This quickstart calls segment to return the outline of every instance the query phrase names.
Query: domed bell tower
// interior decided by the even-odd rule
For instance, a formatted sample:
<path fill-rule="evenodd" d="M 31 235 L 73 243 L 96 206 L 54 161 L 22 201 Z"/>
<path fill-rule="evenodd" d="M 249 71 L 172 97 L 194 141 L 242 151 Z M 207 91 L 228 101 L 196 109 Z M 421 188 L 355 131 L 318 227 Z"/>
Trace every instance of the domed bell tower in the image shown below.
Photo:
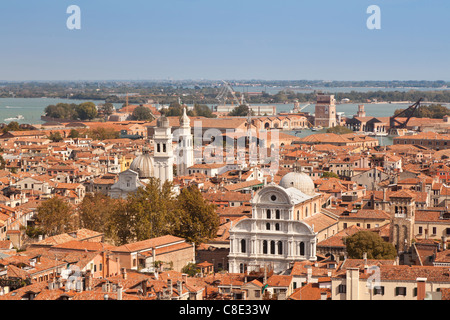
<path fill-rule="evenodd" d="M 188 171 L 187 168 L 193 166 L 194 162 L 193 141 L 193 137 L 191 131 L 190 120 L 186 113 L 186 108 L 183 108 L 183 114 L 180 119 L 179 136 L 177 150 L 177 176 L 186 176 Z"/>

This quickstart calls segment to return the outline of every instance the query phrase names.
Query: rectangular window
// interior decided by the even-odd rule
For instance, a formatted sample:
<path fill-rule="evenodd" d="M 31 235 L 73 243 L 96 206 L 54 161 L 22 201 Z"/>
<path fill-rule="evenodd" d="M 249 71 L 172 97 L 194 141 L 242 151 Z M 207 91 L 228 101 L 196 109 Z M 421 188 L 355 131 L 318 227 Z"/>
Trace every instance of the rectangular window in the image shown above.
<path fill-rule="evenodd" d="M 377 286 L 379 287 L 375 287 L 374 290 L 374 295 L 384 295 L 384 286 Z"/>
<path fill-rule="evenodd" d="M 398 296 L 406 296 L 406 287 L 396 287 L 395 290 L 395 295 Z"/>
<path fill-rule="evenodd" d="M 435 227 L 433 227 L 432 231 L 433 229 L 433 235 L 436 235 L 437 233 L 437 228 Z"/>
<path fill-rule="evenodd" d="M 338 293 L 346 293 L 346 285 L 341 284 L 341 285 L 338 286 Z"/>
<path fill-rule="evenodd" d="M 423 228 L 421 227 L 419 227 L 419 234 L 422 234 L 423 232 Z"/>

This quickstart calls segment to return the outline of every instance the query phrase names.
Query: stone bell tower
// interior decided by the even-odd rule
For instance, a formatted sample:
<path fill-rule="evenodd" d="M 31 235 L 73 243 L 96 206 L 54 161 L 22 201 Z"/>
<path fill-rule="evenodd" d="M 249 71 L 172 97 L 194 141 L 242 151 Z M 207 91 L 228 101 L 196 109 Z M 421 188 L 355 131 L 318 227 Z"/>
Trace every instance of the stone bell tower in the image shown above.
<path fill-rule="evenodd" d="M 154 177 L 160 179 L 161 186 L 166 180 L 173 181 L 173 167 L 174 159 L 172 143 L 172 137 L 171 128 L 168 120 L 165 116 L 161 116 L 157 121 L 157 127 L 155 128 L 154 139 Z"/>
<path fill-rule="evenodd" d="M 391 217 L 390 238 L 391 243 L 393 243 L 397 250 L 397 252 L 404 252 L 408 251 L 411 245 L 411 241 L 414 237 L 415 211 L 415 196 L 410 192 L 405 190 L 401 190 L 390 195 L 390 213 Z"/>

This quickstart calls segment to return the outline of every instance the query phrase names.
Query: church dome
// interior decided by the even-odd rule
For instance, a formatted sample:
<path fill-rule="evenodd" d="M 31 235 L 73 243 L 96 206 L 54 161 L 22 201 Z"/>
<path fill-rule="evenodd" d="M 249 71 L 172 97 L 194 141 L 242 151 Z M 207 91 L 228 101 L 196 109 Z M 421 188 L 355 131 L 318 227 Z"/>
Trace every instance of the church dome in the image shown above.
<path fill-rule="evenodd" d="M 167 117 L 163 115 L 157 119 L 157 127 L 162 128 L 167 128 L 171 125 L 169 125 L 169 121 Z"/>
<path fill-rule="evenodd" d="M 148 148 L 144 147 L 143 150 L 143 154 L 135 158 L 132 162 L 130 166 L 130 170 L 132 170 L 138 173 L 140 179 L 145 179 L 149 178 L 154 177 L 154 163 L 153 158 L 154 157 L 150 156 Z"/>
<path fill-rule="evenodd" d="M 282 177 L 279 185 L 286 189 L 292 187 L 296 188 L 306 194 L 311 196 L 315 195 L 315 190 L 314 183 L 310 176 L 305 173 L 301 172 L 291 172 Z"/>

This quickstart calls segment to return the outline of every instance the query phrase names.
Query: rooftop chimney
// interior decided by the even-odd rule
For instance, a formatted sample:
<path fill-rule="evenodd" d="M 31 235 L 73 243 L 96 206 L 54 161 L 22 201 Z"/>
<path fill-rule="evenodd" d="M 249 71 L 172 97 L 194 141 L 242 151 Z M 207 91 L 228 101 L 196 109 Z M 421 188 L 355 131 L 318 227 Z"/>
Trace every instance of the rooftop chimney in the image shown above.
<path fill-rule="evenodd" d="M 307 267 L 307 283 L 310 283 L 312 279 L 312 266 L 310 265 L 308 266 L 304 266 Z"/>
<path fill-rule="evenodd" d="M 181 297 L 182 293 L 182 281 L 177 281 L 177 290 L 180 297 Z"/>
<path fill-rule="evenodd" d="M 117 288 L 117 300 L 123 300 L 122 294 L 123 290 L 122 286 L 120 284 Z"/>
<path fill-rule="evenodd" d="M 122 277 L 125 281 L 127 279 L 127 275 L 126 268 L 122 268 Z"/>
<path fill-rule="evenodd" d="M 142 288 L 143 296 L 147 296 L 147 284 L 148 280 L 146 279 L 144 280 L 143 280 L 141 284 Z"/>
<path fill-rule="evenodd" d="M 171 279 L 167 279 L 167 283 L 169 291 L 170 297 L 172 297 L 173 291 L 172 281 Z"/>
<path fill-rule="evenodd" d="M 188 275 L 186 274 L 182 274 L 182 279 L 184 283 L 188 283 L 187 282 Z"/>
<path fill-rule="evenodd" d="M 327 293 L 325 292 L 321 292 L 321 300 L 327 300 Z"/>

